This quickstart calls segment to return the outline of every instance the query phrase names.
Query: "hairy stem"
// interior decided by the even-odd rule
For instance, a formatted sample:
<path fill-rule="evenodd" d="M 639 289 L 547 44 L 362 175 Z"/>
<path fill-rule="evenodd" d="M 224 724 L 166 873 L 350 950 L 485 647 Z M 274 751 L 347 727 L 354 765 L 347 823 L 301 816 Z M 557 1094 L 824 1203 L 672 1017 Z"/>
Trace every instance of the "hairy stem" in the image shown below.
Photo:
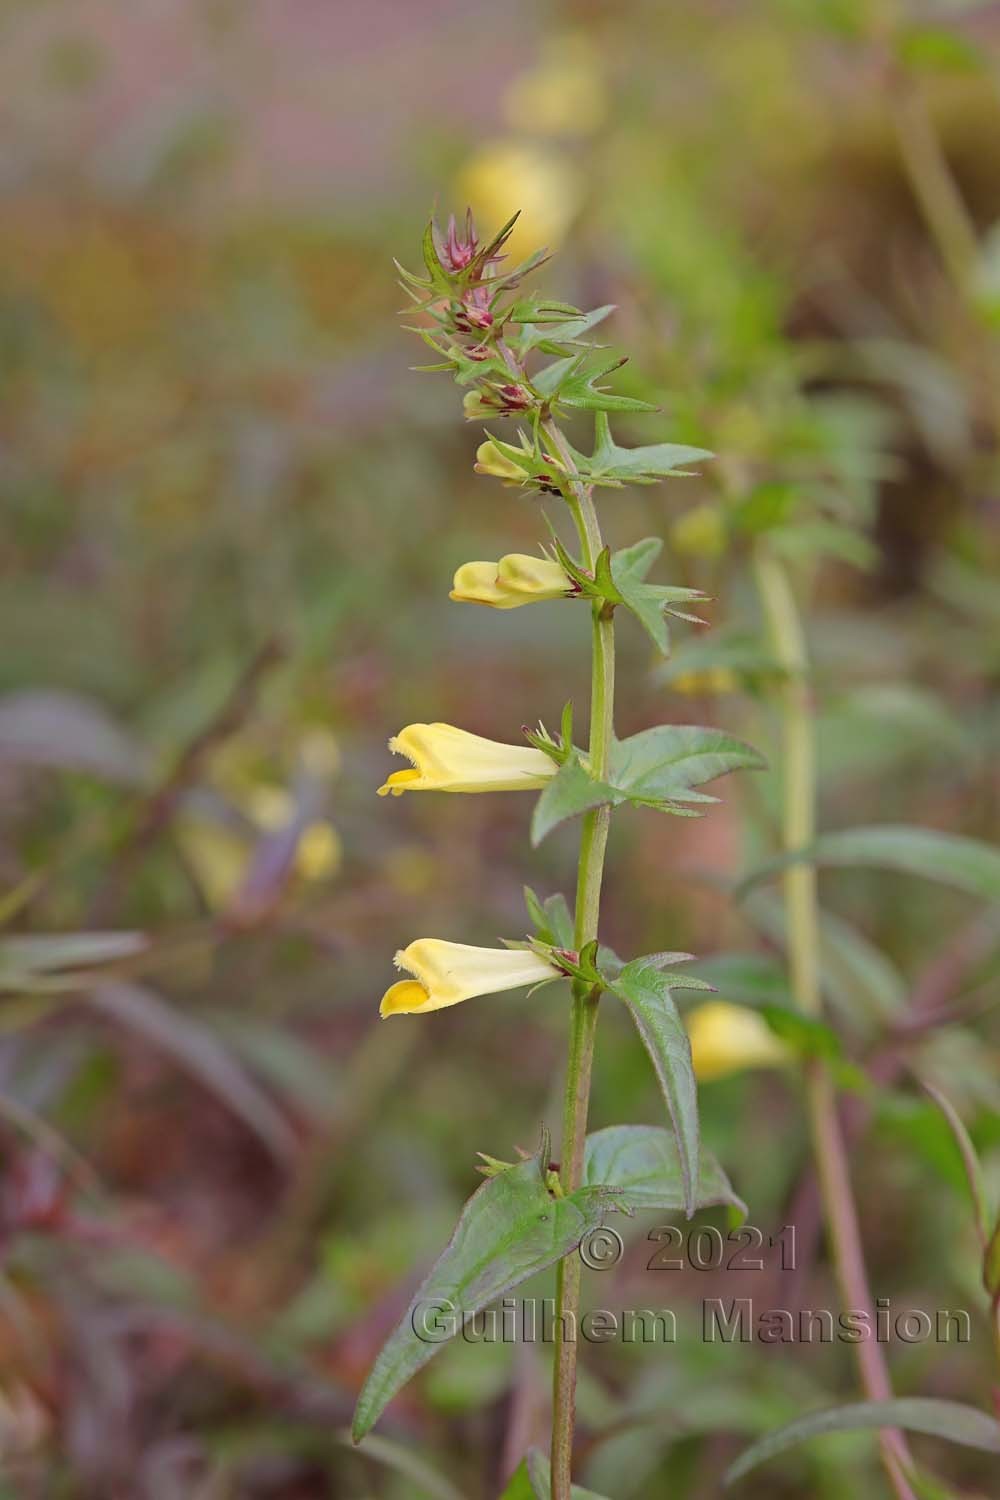
<path fill-rule="evenodd" d="M 783 564 L 762 546 L 754 556 L 757 589 L 775 654 L 786 675 L 781 700 L 784 774 L 782 842 L 788 852 L 808 846 L 815 837 L 815 745 L 808 679 L 808 655 L 795 597 Z M 874 1326 L 873 1303 L 834 1090 L 827 1068 L 818 1058 L 807 1063 L 805 1078 L 808 1116 L 825 1221 L 842 1306 L 867 1312 Z M 789 974 L 793 998 L 801 1010 L 815 1017 L 821 1010 L 818 901 L 815 866 L 804 864 L 790 867 L 783 876 Z M 905 1471 L 913 1466 L 904 1437 L 897 1429 L 883 1429 L 879 1435 L 882 1460 L 896 1500 L 915 1500 Z M 855 1344 L 861 1386 L 868 1400 L 879 1401 L 892 1398 L 891 1382 L 880 1344 L 872 1339 Z"/>
<path fill-rule="evenodd" d="M 551 1500 L 570 1500 L 575 1407 L 577 1333 L 581 1275 L 580 1257 L 572 1253 L 560 1262 L 557 1273 L 551 1462 Z M 578 983 L 574 988 L 565 1092 L 560 1176 L 564 1193 L 578 1188 L 582 1177 L 599 994 Z M 613 615 L 596 599 L 592 610 L 592 672 L 589 750 L 592 773 L 600 779 L 606 772 L 612 742 L 615 658 Z M 585 815 L 582 828 L 575 911 L 575 944 L 578 950 L 598 935 L 600 896 L 611 809 L 604 806 Z M 575 477 L 565 495 L 578 532 L 585 567 L 592 570 L 603 543 L 590 490 Z M 575 475 L 572 456 L 559 428 L 550 420 L 543 430 L 570 473 Z"/>

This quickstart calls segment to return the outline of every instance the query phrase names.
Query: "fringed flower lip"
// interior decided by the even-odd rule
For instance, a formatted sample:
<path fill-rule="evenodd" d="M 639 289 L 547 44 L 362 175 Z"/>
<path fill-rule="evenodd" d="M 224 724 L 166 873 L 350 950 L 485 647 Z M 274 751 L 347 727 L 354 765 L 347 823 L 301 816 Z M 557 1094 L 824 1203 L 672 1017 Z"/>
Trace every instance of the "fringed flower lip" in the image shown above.
<path fill-rule="evenodd" d="M 478 792 L 540 789 L 557 773 L 558 766 L 547 754 L 535 748 L 496 742 L 445 723 L 410 724 L 388 742 L 390 750 L 407 757 L 412 763 L 412 769 L 393 772 L 378 790 L 379 795 L 400 795 L 408 791 Z"/>
<path fill-rule="evenodd" d="M 530 949 L 492 949 L 422 937 L 394 955 L 396 966 L 414 977 L 395 982 L 386 992 L 379 1006 L 382 1018 L 398 1014 L 419 1014 L 449 1007 L 476 996 L 501 992 L 564 977 L 564 972 Z"/>

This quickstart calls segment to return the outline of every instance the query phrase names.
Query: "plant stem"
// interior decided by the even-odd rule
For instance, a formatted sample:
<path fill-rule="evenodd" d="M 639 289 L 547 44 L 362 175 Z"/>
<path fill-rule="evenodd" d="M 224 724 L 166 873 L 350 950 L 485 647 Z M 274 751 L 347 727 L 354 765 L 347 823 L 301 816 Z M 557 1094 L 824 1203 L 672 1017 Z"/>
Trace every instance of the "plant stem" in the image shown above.
<path fill-rule="evenodd" d="M 571 1254 L 560 1261 L 557 1272 L 551 1461 L 551 1500 L 570 1500 L 577 1355 L 577 1325 L 582 1265 L 578 1255 Z M 560 1176 L 563 1192 L 575 1191 L 582 1179 L 599 992 L 577 983 L 573 992 L 570 1039 L 565 1090 Z M 600 779 L 606 772 L 612 742 L 615 658 L 613 614 L 597 599 L 592 609 L 592 667 L 589 751 L 592 774 Z M 611 811 L 605 806 L 585 814 L 582 825 L 575 912 L 575 944 L 578 950 L 597 936 L 602 878 Z M 603 544 L 590 490 L 576 476 L 565 495 L 578 532 L 585 567 L 592 570 Z M 572 455 L 558 427 L 550 420 L 543 429 L 571 475 L 576 475 Z"/>
<path fill-rule="evenodd" d="M 978 252 L 978 242 L 975 227 L 954 178 L 925 104 L 912 81 L 898 67 L 890 68 L 888 94 L 891 117 L 904 169 L 931 236 L 960 296 L 972 304 L 974 289 L 973 282 Z"/>
<path fill-rule="evenodd" d="M 785 676 L 781 701 L 784 773 L 782 843 L 787 852 L 808 847 L 815 838 L 816 755 L 808 676 L 808 652 L 793 590 L 783 564 L 762 545 L 754 554 L 756 585 L 775 654 Z M 827 1231 L 840 1298 L 844 1308 L 865 1311 L 874 1325 L 873 1304 L 845 1148 L 830 1074 L 821 1059 L 809 1059 L 805 1071 L 807 1110 Z M 790 866 L 783 877 L 789 975 L 794 1000 L 802 1011 L 816 1017 L 822 1009 L 819 960 L 819 917 L 816 870 L 812 864 Z M 893 1428 L 880 1431 L 880 1450 L 885 1471 L 897 1500 L 915 1500 L 906 1473 L 913 1465 L 903 1434 Z M 891 1382 L 880 1344 L 872 1338 L 855 1344 L 861 1386 L 868 1400 L 880 1401 L 892 1398 Z"/>

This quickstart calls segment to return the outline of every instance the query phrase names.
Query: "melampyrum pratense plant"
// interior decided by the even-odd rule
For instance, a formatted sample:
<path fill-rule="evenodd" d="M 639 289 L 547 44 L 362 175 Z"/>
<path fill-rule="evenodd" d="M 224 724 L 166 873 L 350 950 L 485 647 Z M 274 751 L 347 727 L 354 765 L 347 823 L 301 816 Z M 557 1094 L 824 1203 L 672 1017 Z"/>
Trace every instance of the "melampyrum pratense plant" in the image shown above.
<path fill-rule="evenodd" d="M 439 358 L 428 368 L 452 372 L 464 395 L 465 418 L 490 424 L 476 455 L 478 473 L 564 503 L 577 538 L 572 551 L 553 529 L 538 553 L 464 564 L 455 575 L 451 598 L 502 610 L 559 598 L 590 622 L 592 665 L 589 733 L 583 746 L 574 742 L 572 706 L 566 705 L 558 733 L 541 726 L 520 745 L 493 742 L 454 725 L 409 724 L 389 744 L 413 764 L 390 775 L 381 793 L 538 791 L 531 829 L 534 844 L 567 819 L 581 819 L 575 908 L 559 895 L 543 901 L 525 890 L 532 934 L 492 950 L 438 938 L 418 938 L 395 956 L 406 976 L 387 989 L 380 1014 L 423 1013 L 515 987 L 570 981 L 569 1042 L 561 1148 L 556 1165 L 544 1129 L 536 1154 L 512 1164 L 485 1156 L 485 1182 L 468 1202 L 450 1241 L 380 1354 L 358 1400 L 353 1432 L 360 1441 L 404 1383 L 476 1312 L 546 1266 L 557 1263 L 551 1475 L 541 1453 L 529 1454 L 520 1482 L 556 1500 L 570 1500 L 581 1238 L 612 1210 L 696 1208 L 722 1202 L 741 1207 L 719 1166 L 701 1149 L 691 1051 L 671 990 L 710 987 L 678 969 L 689 954 L 663 951 L 625 962 L 599 940 L 602 876 L 612 808 L 625 804 L 692 817 L 715 799 L 696 788 L 730 770 L 761 765 L 757 752 L 719 729 L 663 724 L 619 741 L 614 732 L 615 628 L 619 611 L 630 613 L 662 652 L 667 650 L 666 614 L 689 618 L 698 591 L 645 581 L 661 542 L 647 537 L 613 554 L 603 541 L 594 493 L 632 484 L 652 484 L 710 456 L 703 450 L 669 443 L 626 449 L 612 437 L 608 414 L 652 411 L 650 404 L 610 392 L 602 382 L 622 361 L 609 361 L 586 337 L 613 309 L 587 311 L 518 289 L 545 258 L 543 251 L 507 270 L 503 250 L 515 220 L 480 245 L 470 213 L 463 228 L 429 225 L 423 239 L 424 276 L 401 270 L 404 285 L 423 320 L 416 330 Z M 587 1136 L 588 1105 L 599 1004 L 605 993 L 626 1006 L 651 1057 L 673 1129 L 618 1123 Z M 591 413 L 595 434 L 590 453 L 574 448 L 560 425 L 565 414 Z"/>

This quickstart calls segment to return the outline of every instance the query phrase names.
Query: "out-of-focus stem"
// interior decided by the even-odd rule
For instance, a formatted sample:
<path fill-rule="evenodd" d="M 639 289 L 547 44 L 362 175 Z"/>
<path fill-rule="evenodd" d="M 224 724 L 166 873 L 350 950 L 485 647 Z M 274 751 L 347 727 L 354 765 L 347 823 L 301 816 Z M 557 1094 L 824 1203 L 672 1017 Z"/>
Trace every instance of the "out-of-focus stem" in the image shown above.
<path fill-rule="evenodd" d="M 575 1421 L 576 1352 L 581 1273 L 580 1257 L 572 1253 L 559 1263 L 557 1274 L 551 1463 L 551 1500 L 570 1500 L 573 1438 Z M 599 994 L 578 983 L 574 988 L 564 1104 L 560 1175 L 563 1192 L 571 1192 L 581 1184 L 584 1158 L 591 1077 Z M 592 663 L 589 756 L 593 774 L 600 779 L 606 771 L 612 742 L 615 659 L 613 615 L 596 599 L 592 611 Z M 582 826 L 575 913 L 575 944 L 578 950 L 597 936 L 602 878 L 611 810 L 604 806 L 585 815 Z M 590 489 L 575 477 L 566 496 L 578 533 L 585 568 L 592 570 L 603 543 Z M 549 421 L 543 430 L 569 472 L 575 474 L 571 453 L 557 425 Z"/>
<path fill-rule="evenodd" d="M 972 296 L 974 271 L 979 252 L 975 227 L 960 193 L 923 100 L 913 82 L 898 70 L 891 70 L 889 81 L 889 107 L 903 165 L 929 231 L 959 294 L 968 302 Z"/>
<path fill-rule="evenodd" d="M 756 583 L 774 653 L 785 675 L 781 691 L 783 754 L 783 847 L 790 852 L 812 844 L 815 834 L 815 743 L 808 677 L 808 654 L 795 596 L 783 563 L 762 545 L 754 555 Z M 810 1059 L 805 1070 L 807 1109 L 826 1226 L 841 1302 L 845 1308 L 866 1311 L 874 1327 L 873 1303 L 834 1090 L 827 1068 L 820 1059 Z M 793 865 L 783 874 L 789 975 L 794 1000 L 801 1010 L 815 1017 L 821 1010 L 818 901 L 815 866 Z M 913 1466 L 903 1434 L 894 1428 L 880 1431 L 880 1448 L 884 1468 L 897 1500 L 915 1500 L 906 1472 Z M 892 1398 L 891 1382 L 880 1344 L 871 1338 L 855 1345 L 861 1385 L 868 1400 L 880 1401 Z"/>

